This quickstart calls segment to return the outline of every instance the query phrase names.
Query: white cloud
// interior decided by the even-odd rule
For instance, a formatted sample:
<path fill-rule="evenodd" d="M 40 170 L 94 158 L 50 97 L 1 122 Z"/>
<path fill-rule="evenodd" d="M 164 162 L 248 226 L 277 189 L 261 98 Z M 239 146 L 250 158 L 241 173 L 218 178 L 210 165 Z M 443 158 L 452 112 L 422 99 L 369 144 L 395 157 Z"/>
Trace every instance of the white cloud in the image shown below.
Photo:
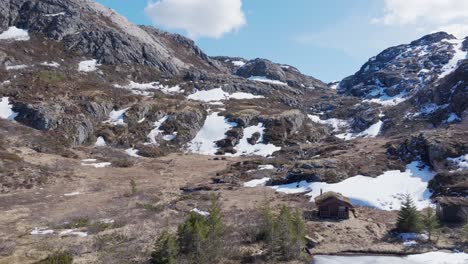
<path fill-rule="evenodd" d="M 246 24 L 246 19 L 242 7 L 242 0 L 161 0 L 154 2 L 149 2 L 145 10 L 145 14 L 151 19 L 154 24 L 166 27 L 172 29 L 178 29 L 185 30 L 191 38 L 204 37 L 220 38 L 225 34 L 231 32 L 236 31 Z"/>
<path fill-rule="evenodd" d="M 372 20 L 373 23 L 381 24 L 391 26 L 398 26 L 415 25 L 423 28 L 427 31 L 447 31 L 459 37 L 464 37 L 468 35 L 468 1 L 464 0 L 385 0 L 385 15 L 381 18 L 377 18 Z"/>

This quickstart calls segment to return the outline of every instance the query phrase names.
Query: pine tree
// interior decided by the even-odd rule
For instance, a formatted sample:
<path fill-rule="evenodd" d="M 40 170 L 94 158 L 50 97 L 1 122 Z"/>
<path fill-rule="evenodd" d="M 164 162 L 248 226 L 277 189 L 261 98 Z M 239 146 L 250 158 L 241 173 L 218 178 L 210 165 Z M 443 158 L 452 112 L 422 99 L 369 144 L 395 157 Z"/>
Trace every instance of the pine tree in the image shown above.
<path fill-rule="evenodd" d="M 186 221 L 180 225 L 179 225 L 177 234 L 180 251 L 185 254 L 191 254 L 196 255 L 201 253 L 202 251 L 203 242 L 206 240 L 209 230 L 209 228 L 205 217 L 198 214 L 194 212 L 192 212 Z"/>
<path fill-rule="evenodd" d="M 273 257 L 275 250 L 275 220 L 271 209 L 270 204 L 266 199 L 261 209 L 261 218 L 258 224 L 259 226 L 257 237 L 257 239 L 265 241 L 267 249 L 267 252 L 270 257 Z"/>
<path fill-rule="evenodd" d="M 440 225 L 436 215 L 432 207 L 427 207 L 425 210 L 424 214 L 422 216 L 422 224 L 424 231 L 426 231 L 428 235 L 429 241 L 431 241 L 432 237 L 432 236 L 440 227 Z"/>
<path fill-rule="evenodd" d="M 400 232 L 419 232 L 421 229 L 421 217 L 410 195 L 406 195 L 405 200 L 402 205 L 398 215 L 397 227 Z"/>
<path fill-rule="evenodd" d="M 212 263 L 216 262 L 223 254 L 224 248 L 224 237 L 225 227 L 222 220 L 221 211 L 221 207 L 219 201 L 219 197 L 213 195 L 212 199 L 210 209 L 208 210 L 209 214 L 206 220 L 209 230 L 207 236 L 206 242 L 204 246 L 205 248 L 204 253 L 206 260 Z"/>
<path fill-rule="evenodd" d="M 176 264 L 177 258 L 179 251 L 179 246 L 178 248 L 176 237 L 172 234 L 165 230 L 161 235 L 157 241 L 155 245 L 155 249 L 151 256 L 151 264 Z"/>
<path fill-rule="evenodd" d="M 289 208 L 283 205 L 277 218 L 275 222 L 275 236 L 276 252 L 278 252 L 282 258 L 286 260 L 290 260 L 294 258 L 294 252 L 290 251 L 294 240 L 293 229 L 291 213 Z"/>
<path fill-rule="evenodd" d="M 294 213 L 292 215 L 292 220 L 291 218 L 292 223 L 293 241 L 292 249 L 295 253 L 294 254 L 299 257 L 302 253 L 302 251 L 305 247 L 305 243 L 306 225 L 305 225 L 302 213 L 298 210 L 296 209 Z"/>

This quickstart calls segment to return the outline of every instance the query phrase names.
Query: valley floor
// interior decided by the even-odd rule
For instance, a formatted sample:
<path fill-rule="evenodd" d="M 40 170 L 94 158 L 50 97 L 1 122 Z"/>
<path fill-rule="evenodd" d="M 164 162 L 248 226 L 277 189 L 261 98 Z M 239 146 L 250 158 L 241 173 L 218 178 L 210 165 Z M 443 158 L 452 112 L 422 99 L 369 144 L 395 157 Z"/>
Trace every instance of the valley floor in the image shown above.
<path fill-rule="evenodd" d="M 83 166 L 83 160 L 93 158 L 89 151 L 84 148 L 78 154 L 80 159 L 71 159 L 53 155 L 36 153 L 26 149 L 17 149 L 16 153 L 28 162 L 53 168 L 65 176 L 51 184 L 45 185 L 41 188 L 15 191 L 0 195 L 0 264 L 33 263 L 44 258 L 52 252 L 64 250 L 74 252 L 76 263 L 141 263 L 147 260 L 157 236 L 166 227 L 174 230 L 192 209 L 207 210 L 212 193 L 219 194 L 221 198 L 223 215 L 232 234 L 233 241 L 240 250 L 254 254 L 261 249 L 261 245 L 244 243 L 241 236 L 255 220 L 259 208 L 267 198 L 275 209 L 282 203 L 306 212 L 315 209 L 304 194 L 281 194 L 268 187 L 245 188 L 240 184 L 214 184 L 212 179 L 231 164 L 249 158 L 234 158 L 220 159 L 208 156 L 177 153 L 157 159 L 135 158 L 135 166 L 124 168 Z M 332 254 L 345 252 L 406 253 L 430 251 L 426 246 L 408 248 L 388 235 L 396 221 L 396 212 L 357 207 L 355 217 L 345 221 L 326 221 L 312 218 L 307 221 L 308 235 L 322 241 L 312 250 L 312 254 Z M 449 248 L 454 246 L 449 234 L 442 234 L 438 247 Z"/>

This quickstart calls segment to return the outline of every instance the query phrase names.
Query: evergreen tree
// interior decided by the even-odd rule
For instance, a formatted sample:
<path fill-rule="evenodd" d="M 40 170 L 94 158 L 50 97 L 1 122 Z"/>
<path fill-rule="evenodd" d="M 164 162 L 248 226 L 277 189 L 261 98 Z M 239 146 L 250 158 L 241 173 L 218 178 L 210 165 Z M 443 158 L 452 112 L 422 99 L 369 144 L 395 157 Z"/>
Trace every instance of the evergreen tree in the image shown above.
<path fill-rule="evenodd" d="M 223 254 L 224 248 L 224 237 L 225 227 L 222 220 L 221 211 L 221 207 L 219 201 L 219 197 L 213 195 L 212 199 L 210 209 L 208 210 L 209 214 L 206 219 L 209 231 L 208 232 L 206 241 L 204 246 L 205 248 L 204 253 L 206 260 L 212 263 L 216 262 Z"/>
<path fill-rule="evenodd" d="M 398 215 L 397 227 L 400 232 L 417 232 L 421 231 L 421 217 L 413 201 L 409 195 L 405 195 L 405 200 L 402 205 Z"/>
<path fill-rule="evenodd" d="M 432 236 L 440 227 L 440 225 L 436 215 L 433 209 L 434 208 L 429 207 L 427 208 L 426 208 L 424 213 L 422 216 L 422 224 L 424 231 L 426 231 L 428 235 L 429 241 L 431 241 L 432 237 Z"/>
<path fill-rule="evenodd" d="M 305 246 L 306 225 L 305 225 L 302 213 L 298 210 L 296 209 L 294 213 L 292 215 L 292 220 L 291 218 L 292 223 L 293 233 L 293 240 L 292 249 L 295 253 L 296 256 L 300 256 L 302 254 L 302 250 L 306 247 Z"/>
<path fill-rule="evenodd" d="M 206 239 L 209 231 L 209 228 L 205 217 L 198 214 L 194 212 L 192 212 L 186 221 L 180 225 L 179 224 L 177 235 L 181 253 L 186 254 L 190 254 L 197 255 L 202 253 L 203 243 Z"/>
<path fill-rule="evenodd" d="M 179 251 L 179 246 L 178 248 L 176 237 L 172 234 L 165 230 L 161 235 L 157 241 L 155 245 L 155 249 L 151 256 L 151 264 L 175 264 L 176 262 Z"/>
<path fill-rule="evenodd" d="M 289 208 L 283 205 L 277 218 L 275 222 L 275 238 L 274 236 L 276 247 L 276 251 L 280 256 L 286 260 L 290 260 L 294 258 L 294 254 L 291 250 L 293 244 L 294 236 L 291 213 Z"/>

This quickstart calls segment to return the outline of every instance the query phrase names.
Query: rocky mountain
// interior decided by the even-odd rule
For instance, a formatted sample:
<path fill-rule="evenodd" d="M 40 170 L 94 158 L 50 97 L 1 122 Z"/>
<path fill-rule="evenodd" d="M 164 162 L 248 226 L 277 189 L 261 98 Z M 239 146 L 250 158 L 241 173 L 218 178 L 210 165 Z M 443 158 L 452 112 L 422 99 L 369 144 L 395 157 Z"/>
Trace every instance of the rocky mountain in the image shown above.
<path fill-rule="evenodd" d="M 7 214 L 0 214 L 0 263 L 36 263 L 52 251 L 70 250 L 81 263 L 145 263 L 153 246 L 155 234 L 166 228 L 167 219 L 177 220 L 168 224 L 173 228 L 188 214 L 208 208 L 209 197 L 221 196 L 226 205 L 222 211 L 229 221 L 233 247 L 247 248 L 242 257 L 229 255 L 231 263 L 258 257 L 260 245 L 253 236 L 247 241 L 237 241 L 250 232 L 257 201 L 270 197 L 278 204 L 292 204 L 298 208 L 310 208 L 310 198 L 323 188 L 342 192 L 357 203 L 354 221 L 328 222 L 311 218 L 307 223 L 307 228 L 314 231 L 314 237 L 339 237 L 339 250 L 335 251 L 337 240 L 326 241 L 313 253 L 352 252 L 358 243 L 363 252 L 368 248 L 382 252 L 407 252 L 408 248 L 391 238 L 398 208 L 406 192 L 411 194 L 420 209 L 439 196 L 462 198 L 467 193 L 468 123 L 467 119 L 468 77 L 468 40 L 460 40 L 446 33 L 434 33 L 408 44 L 389 48 L 367 61 L 357 73 L 339 82 L 328 84 L 302 73 L 295 67 L 260 58 L 249 60 L 238 57 L 209 57 L 188 38 L 151 27 L 134 25 L 113 11 L 89 0 L 2 0 L 0 4 L 0 207 Z M 444 232 L 444 240 L 456 245 L 463 243 L 458 227 Z"/>
<path fill-rule="evenodd" d="M 421 89 L 438 83 L 456 70 L 459 62 L 466 58 L 468 40 L 456 39 L 455 37 L 444 32 L 440 32 L 425 36 L 420 39 L 407 44 L 389 48 L 385 50 L 365 63 L 357 73 L 341 81 L 337 90 L 342 94 L 347 94 L 375 101 L 379 99 L 382 103 L 393 104 L 403 101 L 407 99 L 416 93 Z"/>
<path fill-rule="evenodd" d="M 125 18 L 111 10 L 91 0 L 36 0 L 7 0 L 0 3 L 0 30 L 5 30 L 9 27 L 27 28 L 31 33 L 40 33 L 50 39 L 61 41 L 67 49 L 96 58 L 100 63 L 113 64 L 136 64 L 150 66 L 170 75 L 175 75 L 192 68 L 221 72 L 225 70 L 195 46 L 193 42 L 181 36 L 166 34 L 148 27 L 140 27 L 132 24 Z"/>

